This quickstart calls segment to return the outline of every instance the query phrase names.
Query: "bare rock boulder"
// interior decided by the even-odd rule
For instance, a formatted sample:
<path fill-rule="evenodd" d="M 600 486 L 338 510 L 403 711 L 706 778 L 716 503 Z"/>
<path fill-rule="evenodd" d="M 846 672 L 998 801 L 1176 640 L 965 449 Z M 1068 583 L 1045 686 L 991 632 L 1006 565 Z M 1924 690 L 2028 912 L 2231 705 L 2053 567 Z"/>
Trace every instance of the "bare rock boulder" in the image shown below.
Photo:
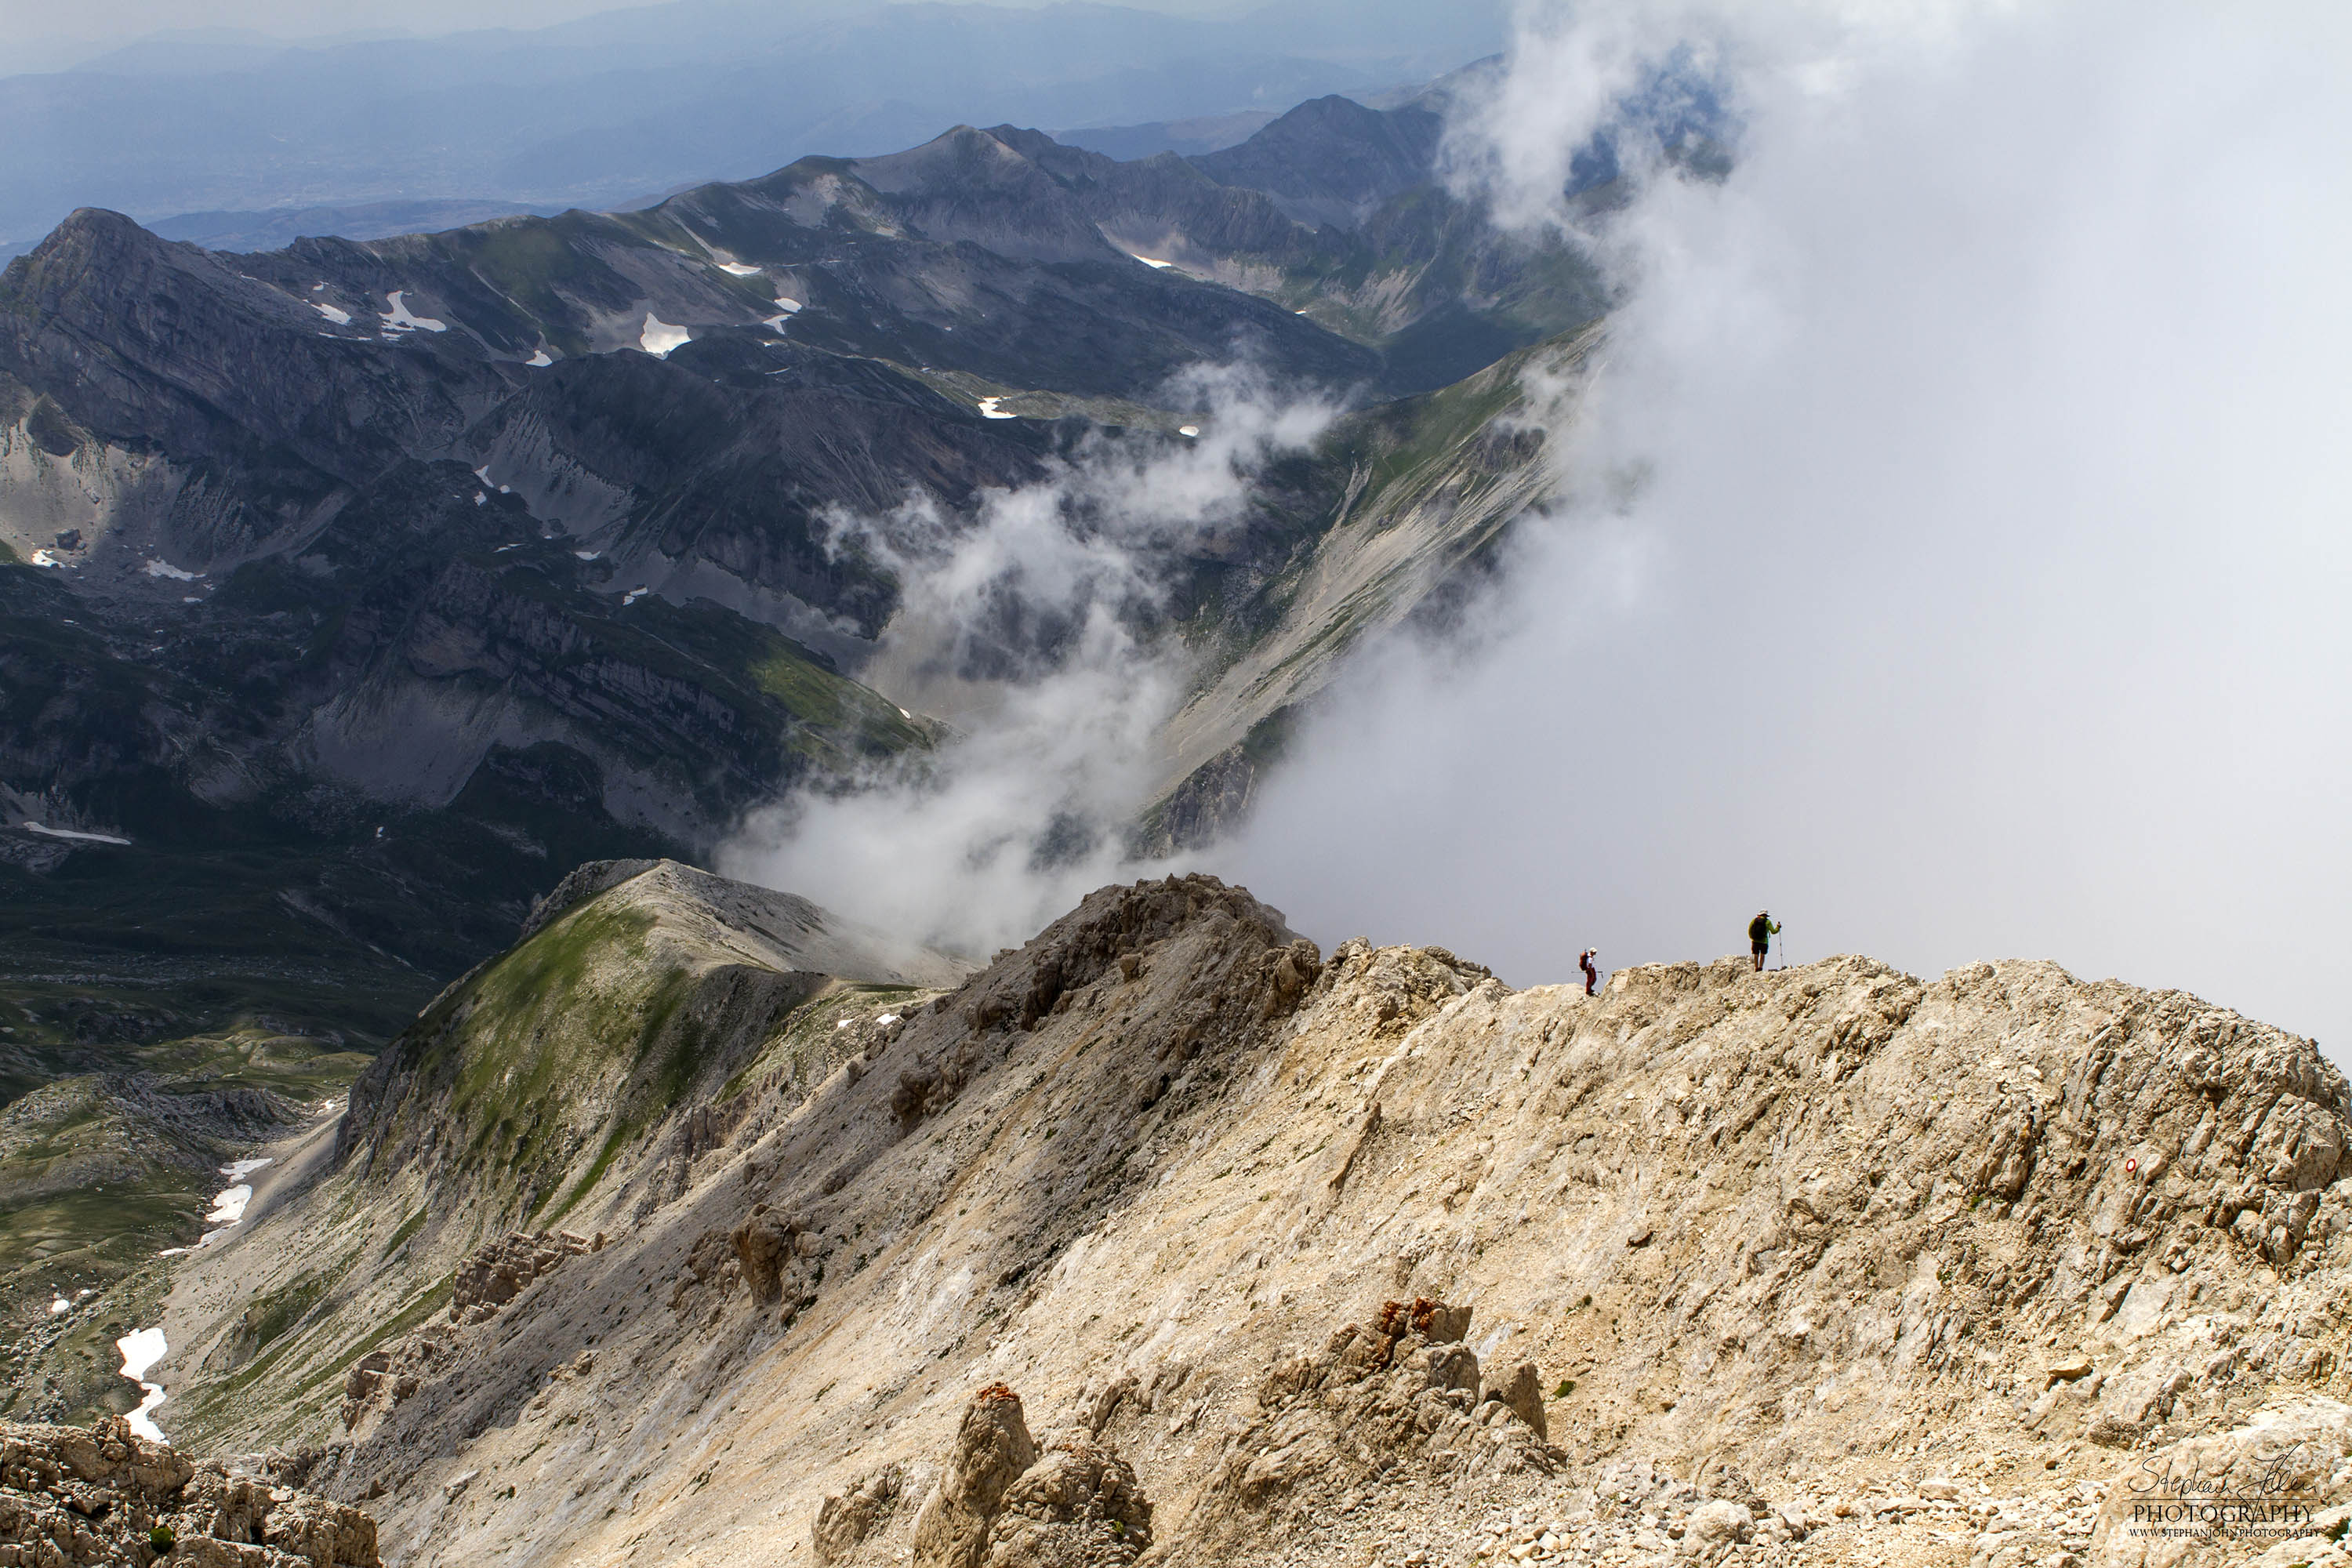
<path fill-rule="evenodd" d="M 1090 1439 L 1076 1438 L 1052 1446 L 1006 1489 L 988 1536 L 983 1568 L 1124 1568 L 1150 1546 L 1152 1507 L 1139 1488 L 1133 1468 L 1110 1447 Z"/>
<path fill-rule="evenodd" d="M 1505 1405 L 1541 1439 L 1549 1442 L 1549 1431 L 1538 1370 L 1533 1362 L 1522 1362 L 1486 1390 L 1486 1398 Z"/>
<path fill-rule="evenodd" d="M 981 1389 L 973 1397 L 963 1415 L 951 1454 L 939 1481 L 916 1518 L 912 1554 L 916 1568 L 979 1568 L 987 1551 L 989 1530 L 1009 1489 L 1037 1459 L 1037 1447 L 1027 1427 L 1020 1397 L 1001 1382 Z"/>
<path fill-rule="evenodd" d="M 1704 1543 L 1745 1542 L 1752 1536 L 1755 1525 L 1753 1513 L 1744 1504 L 1719 1499 L 1703 1504 L 1691 1511 L 1685 1525 L 1686 1534 Z"/>
<path fill-rule="evenodd" d="M 818 1561 L 826 1564 L 842 1561 L 887 1521 L 898 1506 L 906 1484 L 901 1468 L 894 1463 L 863 1477 L 845 1491 L 827 1495 L 821 1504 L 813 1527 L 813 1547 Z"/>

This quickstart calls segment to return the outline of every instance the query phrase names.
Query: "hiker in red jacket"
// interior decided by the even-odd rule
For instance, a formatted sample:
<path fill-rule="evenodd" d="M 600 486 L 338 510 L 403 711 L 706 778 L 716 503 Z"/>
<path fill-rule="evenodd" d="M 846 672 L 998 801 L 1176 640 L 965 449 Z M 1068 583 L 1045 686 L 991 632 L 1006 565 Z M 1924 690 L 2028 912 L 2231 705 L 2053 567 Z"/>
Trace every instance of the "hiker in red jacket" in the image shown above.
<path fill-rule="evenodd" d="M 1579 966 L 1585 978 L 1587 996 L 1594 995 L 1598 979 L 1598 972 L 1595 963 L 1597 949 L 1588 948 L 1581 952 L 1579 957 Z"/>

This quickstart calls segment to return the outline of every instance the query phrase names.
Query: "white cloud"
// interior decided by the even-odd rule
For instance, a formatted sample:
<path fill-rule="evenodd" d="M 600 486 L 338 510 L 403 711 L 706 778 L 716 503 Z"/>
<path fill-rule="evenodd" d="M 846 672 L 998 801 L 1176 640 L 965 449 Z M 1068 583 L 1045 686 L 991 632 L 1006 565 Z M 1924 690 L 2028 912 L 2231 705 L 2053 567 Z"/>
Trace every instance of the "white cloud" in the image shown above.
<path fill-rule="evenodd" d="M 1176 556 L 1200 553 L 1242 519 L 1251 477 L 1270 455 L 1305 446 L 1329 422 L 1329 408 L 1279 397 L 1244 372 L 1202 372 L 1175 392 L 1178 405 L 1206 407 L 1198 439 L 1102 438 L 1026 488 L 984 493 L 971 516 L 950 515 L 928 500 L 910 500 L 887 518 L 837 518 L 839 545 L 862 548 L 895 571 L 903 603 L 862 678 L 902 705 L 946 719 L 959 734 L 931 756 L 908 759 L 835 793 L 805 793 L 755 816 L 718 858 L 719 870 L 803 895 L 836 911 L 977 956 L 1029 936 L 1097 885 L 1145 870 L 1124 860 L 1124 827 L 1144 805 L 1156 772 L 1158 731 L 1183 693 L 1182 649 L 1152 629 Z"/>
<path fill-rule="evenodd" d="M 1349 679 L 1269 789 L 1249 839 L 1214 858 L 1316 934 L 1444 942 L 1523 982 L 1565 978 L 1588 942 L 1611 963 L 1731 952 L 1759 904 L 1786 920 L 1799 960 L 1858 950 L 1927 973 L 1987 956 L 2051 956 L 2080 973 L 2186 988 L 2340 1046 L 2352 1015 L 2337 977 L 2352 937 L 2352 830 L 2339 800 L 2352 761 L 2352 536 L 2345 523 L 2352 485 L 2352 301 L 2339 273 L 2352 232 L 2352 42 L 2340 7 L 1817 6 L 1677 12 L 1733 89 L 1740 162 L 1720 185 L 1652 174 L 1611 235 L 1627 294 L 1582 424 L 1559 432 L 1572 500 L 1528 526 L 1475 648 L 1391 650 Z M 1642 11 L 1601 5 L 1529 13 L 1508 85 L 1455 152 L 1522 221 L 1571 221 L 1555 201 L 1568 145 L 1645 58 L 1678 40 Z"/>

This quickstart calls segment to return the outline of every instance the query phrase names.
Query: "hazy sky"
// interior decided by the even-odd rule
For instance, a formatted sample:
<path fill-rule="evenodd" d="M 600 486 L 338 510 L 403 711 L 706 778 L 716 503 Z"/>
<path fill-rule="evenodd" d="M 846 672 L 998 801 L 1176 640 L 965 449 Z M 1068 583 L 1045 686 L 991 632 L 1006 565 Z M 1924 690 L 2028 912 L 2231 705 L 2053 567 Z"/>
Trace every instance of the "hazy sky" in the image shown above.
<path fill-rule="evenodd" d="M 429 34 L 484 26 L 537 26 L 617 8 L 600 0 L 411 0 L 395 5 L 381 0 L 0 0 L 0 31 L 11 38 L 111 46 L 160 31 L 223 27 L 249 29 L 288 38 L 311 38 L 362 31 L 394 30 Z"/>
<path fill-rule="evenodd" d="M 404 31 L 425 35 L 491 27 L 535 27 L 625 7 L 606 0 L 0 0 L 0 37 L 21 41 L 112 45 L 165 29 L 247 28 L 287 38 L 330 37 L 355 32 Z M 1183 0 L 1118 0 L 1133 8 L 1199 14 L 1225 7 Z M 769 0 L 774 10 L 788 12 L 803 8 L 796 0 Z M 1034 5 L 1051 0 L 987 0 L 992 5 Z M 886 0 L 866 0 L 877 8 Z"/>

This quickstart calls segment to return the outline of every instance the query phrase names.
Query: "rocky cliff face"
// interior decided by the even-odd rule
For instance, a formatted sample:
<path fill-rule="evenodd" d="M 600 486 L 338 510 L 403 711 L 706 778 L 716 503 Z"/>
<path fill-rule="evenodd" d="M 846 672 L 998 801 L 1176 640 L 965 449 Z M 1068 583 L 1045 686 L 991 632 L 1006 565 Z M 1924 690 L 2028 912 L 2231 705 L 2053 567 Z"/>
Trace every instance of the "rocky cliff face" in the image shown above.
<path fill-rule="evenodd" d="M 423 1287 L 461 1260 L 462 1226 L 417 1260 L 419 1196 L 381 1177 L 390 1151 L 425 1146 L 380 1116 L 355 1118 L 339 1173 L 184 1279 L 169 1311 L 192 1431 L 308 1447 L 315 1487 L 370 1502 L 399 1562 L 544 1561 L 635 1548 L 705 1561 L 950 1562 L 1465 1562 L 1482 1552 L 1528 1559 L 1961 1563 L 2247 1561 L 2275 1543 L 2135 1535 L 2133 1479 L 2220 1455 L 2296 1453 L 2273 1489 L 2325 1537 L 2352 1500 L 2343 1344 L 2347 1087 L 2307 1043 L 2179 994 L 2077 980 L 2045 963 L 1982 964 L 1924 981 L 1854 957 L 1759 975 L 1738 959 L 1621 971 L 1604 993 L 1509 989 L 1452 952 L 1346 942 L 1326 958 L 1240 890 L 1192 879 L 1105 889 L 1021 949 L 917 1007 L 846 993 L 743 1061 L 729 1086 L 681 1095 L 563 1211 L 572 1236 L 497 1243 L 555 1260 L 485 1314 Z M 247 1281 L 319 1269 L 331 1244 L 348 1258 L 258 1375 L 226 1379 L 202 1348 Z M 488 1109 L 444 1122 L 437 1159 L 515 1159 Z M 381 1350 L 368 1398 L 346 1408 L 341 1370 Z M 855 1049 L 806 1058 L 807 1023 Z M 534 943 L 595 912 L 606 892 L 546 926 Z"/>

